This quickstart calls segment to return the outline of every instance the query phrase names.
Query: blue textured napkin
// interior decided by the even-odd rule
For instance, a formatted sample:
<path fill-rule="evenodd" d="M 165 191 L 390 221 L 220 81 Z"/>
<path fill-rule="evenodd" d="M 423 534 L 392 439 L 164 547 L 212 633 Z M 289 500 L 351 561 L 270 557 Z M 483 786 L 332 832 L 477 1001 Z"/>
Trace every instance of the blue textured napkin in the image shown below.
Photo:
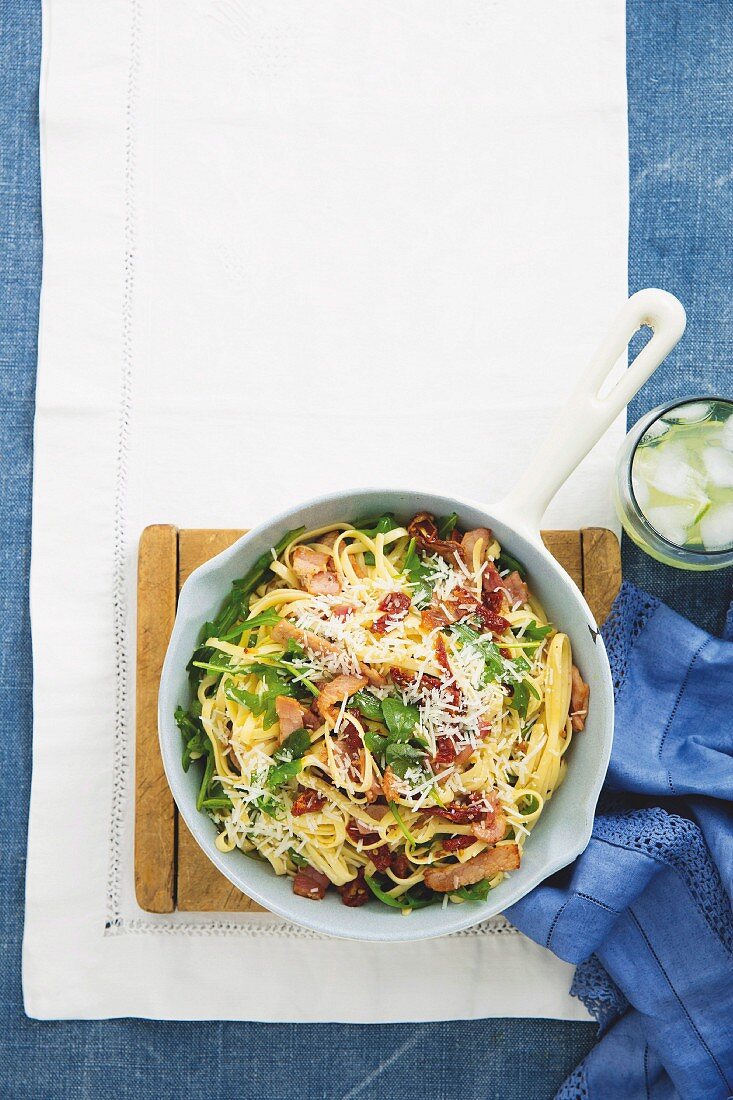
<path fill-rule="evenodd" d="M 713 638 L 635 587 L 625 583 L 603 631 L 613 671 L 616 700 L 615 740 L 608 774 L 589 846 L 573 865 L 547 880 L 506 914 L 527 935 L 577 966 L 572 992 L 583 1000 L 602 1028 L 600 1042 L 559 1091 L 557 1100 L 671 1100 L 675 1097 L 714 1100 L 733 1096 L 733 699 L 733 641 Z M 733 615 L 729 613 L 726 636 L 733 638 Z"/>

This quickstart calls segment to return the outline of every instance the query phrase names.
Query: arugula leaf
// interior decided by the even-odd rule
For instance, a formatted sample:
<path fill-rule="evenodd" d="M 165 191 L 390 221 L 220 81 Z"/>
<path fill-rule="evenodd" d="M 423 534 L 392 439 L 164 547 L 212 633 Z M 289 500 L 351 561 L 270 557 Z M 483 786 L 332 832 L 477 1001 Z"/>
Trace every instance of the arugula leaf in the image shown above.
<path fill-rule="evenodd" d="M 382 703 L 378 698 L 367 691 L 362 689 L 353 695 L 350 701 L 350 705 L 356 709 L 366 718 L 373 721 L 384 722 L 384 716 L 382 710 Z"/>
<path fill-rule="evenodd" d="M 216 636 L 216 640 L 225 641 L 229 641 L 239 637 L 243 634 L 245 630 L 252 630 L 265 625 L 275 625 L 281 621 L 281 617 L 272 607 L 262 612 L 258 615 L 239 624 L 233 629 L 225 634 Z M 208 635 L 202 640 L 207 640 L 214 635 Z"/>
<path fill-rule="evenodd" d="M 415 839 L 405 824 L 399 811 L 397 804 L 393 802 L 388 802 L 389 807 L 401 832 L 410 843 L 414 845 L 416 843 Z"/>
<path fill-rule="evenodd" d="M 408 545 L 406 556 L 403 566 L 403 570 L 408 576 L 413 590 L 412 598 L 415 605 L 419 610 L 429 605 L 433 594 L 434 584 L 432 570 L 423 562 L 417 551 L 414 537 Z"/>
<path fill-rule="evenodd" d="M 376 757 L 381 757 L 389 744 L 389 738 L 370 731 L 365 731 L 363 739 L 365 747 Z"/>
<path fill-rule="evenodd" d="M 375 566 L 375 555 L 370 551 L 366 551 L 363 555 L 365 565 L 371 566 Z"/>
<path fill-rule="evenodd" d="M 206 810 L 212 810 L 231 809 L 233 804 L 226 794 L 221 796 L 206 798 L 202 804 L 202 808 Z"/>
<path fill-rule="evenodd" d="M 249 597 L 264 579 L 269 571 L 273 560 L 272 552 L 268 550 L 259 557 L 244 577 L 233 582 L 231 591 L 221 606 L 215 620 L 204 623 L 199 635 L 199 644 L 187 666 L 191 681 L 195 684 L 201 680 L 202 674 L 198 669 L 211 659 L 212 651 L 202 644 L 209 638 L 229 636 L 236 623 L 247 619 L 249 604 Z M 304 531 L 304 526 L 286 533 L 273 548 L 278 558 L 290 543 Z"/>
<path fill-rule="evenodd" d="M 265 785 L 269 790 L 276 791 L 291 779 L 298 775 L 302 767 L 302 759 L 294 759 L 292 760 L 284 761 L 270 768 L 265 781 Z"/>
<path fill-rule="evenodd" d="M 429 897 L 422 897 L 417 895 L 412 891 L 407 891 L 396 898 L 384 891 L 371 876 L 365 874 L 365 881 L 371 891 L 378 900 L 393 908 L 400 909 L 417 909 L 430 905 L 436 901 L 435 896 Z"/>
<path fill-rule="evenodd" d="M 291 861 L 296 867 L 303 868 L 308 866 L 308 860 L 292 848 L 288 849 L 288 855 Z"/>
<path fill-rule="evenodd" d="M 542 641 L 552 630 L 552 626 L 548 624 L 544 626 L 539 626 L 534 619 L 525 628 L 521 637 L 531 640 Z"/>
<path fill-rule="evenodd" d="M 183 740 L 182 762 L 183 770 L 187 772 L 193 758 L 205 755 L 210 749 L 210 743 L 207 735 L 198 721 L 195 713 L 185 711 L 180 705 L 174 712 L 174 718 L 179 729 Z"/>
<path fill-rule="evenodd" d="M 310 747 L 310 737 L 306 729 L 301 728 L 290 734 L 274 754 L 272 758 L 279 762 L 281 761 L 296 760 L 302 758 L 306 753 Z"/>
<path fill-rule="evenodd" d="M 278 820 L 278 815 L 284 810 L 283 804 L 277 799 L 271 796 L 262 795 L 255 800 L 252 804 L 256 811 L 263 813 Z"/>
<path fill-rule="evenodd" d="M 410 745 L 399 742 L 390 742 L 387 747 L 385 753 L 386 762 L 399 777 L 404 779 L 407 771 L 412 767 L 424 765 L 426 758 L 425 752 Z"/>
<path fill-rule="evenodd" d="M 515 709 L 522 720 L 526 719 L 529 700 L 529 691 L 527 683 L 523 680 L 511 682 L 512 693 L 510 705 L 512 709 Z"/>
<path fill-rule="evenodd" d="M 460 623 L 452 625 L 452 633 L 459 638 L 464 646 L 471 646 L 484 658 L 484 670 L 481 677 L 481 685 L 485 686 L 489 683 L 499 681 L 505 674 L 505 664 L 498 647 L 490 638 L 483 637 L 476 631 L 465 624 Z"/>
<path fill-rule="evenodd" d="M 511 572 L 516 571 L 524 582 L 527 577 L 527 571 L 521 562 L 505 551 L 503 549 L 497 560 L 497 567 L 501 573 L 507 569 Z"/>
<path fill-rule="evenodd" d="M 408 741 L 411 734 L 420 717 L 418 707 L 409 705 L 394 697 L 387 697 L 382 702 L 382 712 L 384 716 L 384 721 L 390 733 L 390 741 Z"/>
<path fill-rule="evenodd" d="M 438 537 L 444 540 L 448 539 L 454 530 L 458 521 L 458 515 L 454 510 L 450 515 L 441 518 L 438 522 L 437 527 Z"/>
<path fill-rule="evenodd" d="M 539 800 L 533 795 L 528 795 L 522 800 L 523 805 L 520 809 L 520 813 L 525 816 L 533 814 L 539 808 Z"/>
<path fill-rule="evenodd" d="M 486 901 L 491 888 L 488 880 L 484 879 L 472 885 L 459 888 L 458 890 L 452 891 L 453 895 L 469 901 Z"/>
<path fill-rule="evenodd" d="M 400 526 L 392 513 L 385 513 L 378 516 L 368 516 L 357 519 L 354 523 L 354 528 L 373 539 L 377 534 L 386 534 Z"/>

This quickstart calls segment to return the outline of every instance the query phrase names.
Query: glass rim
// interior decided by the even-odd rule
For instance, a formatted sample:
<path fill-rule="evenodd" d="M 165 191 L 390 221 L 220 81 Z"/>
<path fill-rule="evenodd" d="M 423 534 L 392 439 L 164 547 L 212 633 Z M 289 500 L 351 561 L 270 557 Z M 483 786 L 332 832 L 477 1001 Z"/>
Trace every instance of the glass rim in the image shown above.
<path fill-rule="evenodd" d="M 676 399 L 668 404 L 658 406 L 638 422 L 644 426 L 634 442 L 629 458 L 627 469 L 627 488 L 637 516 L 646 534 L 650 534 L 665 546 L 694 558 L 707 560 L 722 555 L 732 555 L 733 546 L 715 550 L 698 550 L 677 544 L 668 539 L 657 530 L 646 517 L 636 497 L 633 486 L 632 474 L 634 459 L 639 445 L 649 427 L 674 408 L 703 402 L 728 404 L 733 410 L 733 398 L 705 394 Z"/>

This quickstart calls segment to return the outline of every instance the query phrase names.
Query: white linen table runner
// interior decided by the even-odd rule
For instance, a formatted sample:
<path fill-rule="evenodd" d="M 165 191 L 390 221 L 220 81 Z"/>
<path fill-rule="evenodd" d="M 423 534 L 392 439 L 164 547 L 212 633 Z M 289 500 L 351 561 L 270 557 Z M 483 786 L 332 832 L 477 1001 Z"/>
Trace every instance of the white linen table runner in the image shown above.
<path fill-rule="evenodd" d="M 27 1012 L 41 1018 L 139 1015 L 160 1018 L 380 1021 L 519 1015 L 585 1018 L 585 1009 L 567 995 L 573 970 L 499 920 L 442 940 L 392 946 L 338 941 L 305 932 L 267 914 L 146 914 L 136 907 L 133 888 L 135 579 L 137 542 L 144 525 L 248 527 L 297 501 L 332 489 L 394 483 L 494 500 L 532 458 L 538 441 L 626 294 L 627 170 L 624 3 L 618 0 L 251 0 L 45 0 L 41 91 L 44 261 L 37 400 L 32 592 L 35 717 L 23 977 Z M 555 500 L 545 526 L 612 525 L 609 491 L 613 455 L 624 428 L 618 423 Z"/>

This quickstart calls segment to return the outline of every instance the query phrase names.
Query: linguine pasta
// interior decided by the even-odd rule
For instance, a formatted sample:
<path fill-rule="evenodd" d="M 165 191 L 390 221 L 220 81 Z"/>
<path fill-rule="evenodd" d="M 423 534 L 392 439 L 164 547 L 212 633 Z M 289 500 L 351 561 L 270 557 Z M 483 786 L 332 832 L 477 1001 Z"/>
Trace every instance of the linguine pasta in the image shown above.
<path fill-rule="evenodd" d="M 526 585 L 522 566 L 506 555 L 487 528 L 460 533 L 455 514 L 440 521 L 421 513 L 404 528 L 391 515 L 290 533 L 236 585 L 215 623 L 206 623 L 190 666 L 196 696 L 190 710 L 175 713 L 184 741 L 184 768 L 198 759 L 203 770 L 198 805 L 218 826 L 217 846 L 224 852 L 236 849 L 269 862 L 276 874 L 292 876 L 295 893 L 317 900 L 332 884 L 349 906 L 376 899 L 405 913 L 437 900 L 460 902 L 482 899 L 520 864 L 523 846 L 562 779 L 573 731 L 583 728 L 589 692 L 573 663 L 569 639 L 552 625 Z"/>

